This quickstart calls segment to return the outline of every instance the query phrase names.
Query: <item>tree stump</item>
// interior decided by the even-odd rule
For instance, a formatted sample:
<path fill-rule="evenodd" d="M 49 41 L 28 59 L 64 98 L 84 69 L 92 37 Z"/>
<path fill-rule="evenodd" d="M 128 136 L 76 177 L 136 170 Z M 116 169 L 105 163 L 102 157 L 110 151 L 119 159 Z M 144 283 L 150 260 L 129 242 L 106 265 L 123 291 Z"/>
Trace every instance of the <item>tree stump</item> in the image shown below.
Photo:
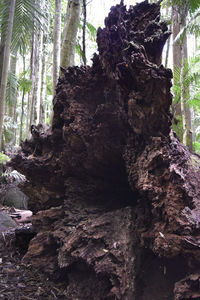
<path fill-rule="evenodd" d="M 98 30 L 97 38 L 99 54 L 94 54 L 92 67 L 86 66 L 63 69 L 63 76 L 59 79 L 54 100 L 54 118 L 51 130 L 43 131 L 38 126 L 38 134 L 22 144 L 22 149 L 11 162 L 14 167 L 25 175 L 29 181 L 24 187 L 24 191 L 30 197 L 29 208 L 38 213 L 32 218 L 37 234 L 31 241 L 24 259 L 40 270 L 52 277 L 66 282 L 66 299 L 119 299 L 123 300 L 200 299 L 199 273 L 200 251 L 200 157 L 190 152 L 177 138 L 171 129 L 171 116 L 169 111 L 172 100 L 172 96 L 170 92 L 172 72 L 161 64 L 162 49 L 170 33 L 165 23 L 160 20 L 160 4 L 150 4 L 146 1 L 126 10 L 123 2 L 113 7 L 105 21 L 105 28 Z"/>

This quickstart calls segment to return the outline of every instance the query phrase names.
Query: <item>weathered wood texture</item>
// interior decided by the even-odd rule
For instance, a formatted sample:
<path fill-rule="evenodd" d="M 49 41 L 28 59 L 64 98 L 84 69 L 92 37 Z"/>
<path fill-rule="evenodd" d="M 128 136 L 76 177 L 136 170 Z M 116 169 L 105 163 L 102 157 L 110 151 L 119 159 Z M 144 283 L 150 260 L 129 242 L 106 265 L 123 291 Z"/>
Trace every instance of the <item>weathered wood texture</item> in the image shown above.
<path fill-rule="evenodd" d="M 140 300 L 145 299 L 200 299 L 199 281 L 200 243 L 199 236 L 200 204 L 200 158 L 184 147 L 171 131 L 171 117 L 169 111 L 172 99 L 170 92 L 172 72 L 160 65 L 162 49 L 166 40 L 170 34 L 165 23 L 160 20 L 160 8 L 158 4 L 150 4 L 146 1 L 127 10 L 123 4 L 112 7 L 103 29 L 99 29 L 97 38 L 99 51 L 99 55 L 94 55 L 92 67 L 76 67 L 63 69 L 64 76 L 59 79 L 54 104 L 54 116 L 52 130 L 44 132 L 40 126 L 34 128 L 32 139 L 23 143 L 21 152 L 12 160 L 12 165 L 25 174 L 30 182 L 24 188 L 30 199 L 30 208 L 39 211 L 33 219 L 33 223 L 38 234 L 32 239 L 24 260 L 29 261 L 37 268 L 58 279 L 66 281 L 66 299 L 135 299 Z"/>

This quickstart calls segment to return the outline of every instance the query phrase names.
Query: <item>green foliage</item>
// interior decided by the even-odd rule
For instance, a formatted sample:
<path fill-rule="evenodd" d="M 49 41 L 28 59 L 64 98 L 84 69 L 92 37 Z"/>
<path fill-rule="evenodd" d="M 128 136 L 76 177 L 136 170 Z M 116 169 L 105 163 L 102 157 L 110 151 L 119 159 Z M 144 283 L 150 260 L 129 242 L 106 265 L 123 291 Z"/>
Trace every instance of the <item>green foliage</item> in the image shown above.
<path fill-rule="evenodd" d="M 52 77 L 48 75 L 46 77 L 46 87 L 47 95 L 53 96 L 52 95 L 53 85 L 52 81 Z"/>
<path fill-rule="evenodd" d="M 193 148 L 196 153 L 200 153 L 200 140 L 198 141 L 193 142 Z"/>
<path fill-rule="evenodd" d="M 200 0 L 167 0 L 168 4 L 172 6 L 177 6 L 181 8 L 182 8 L 183 5 L 186 5 L 187 8 L 190 13 L 194 13 L 200 6 Z"/>
<path fill-rule="evenodd" d="M 13 118 L 7 115 L 5 115 L 4 118 L 4 136 L 5 144 L 10 141 L 13 137 L 13 134 L 15 130 L 16 128 L 17 130 L 18 124 L 16 124 L 13 120 Z"/>
<path fill-rule="evenodd" d="M 38 27 L 43 27 L 46 21 L 46 17 L 42 14 L 40 6 L 40 1 L 38 0 L 32 1 L 34 0 L 16 0 L 13 30 L 11 48 L 12 53 L 16 53 L 20 49 L 22 53 L 28 46 L 32 32 L 37 30 Z M 0 16 L 1 36 L 5 39 L 6 32 L 8 23 L 10 0 L 1 1 L 0 8 Z"/>
<path fill-rule="evenodd" d="M 185 100 L 187 104 L 191 106 L 194 110 L 198 109 L 199 111 L 200 107 L 200 58 L 200 54 L 198 54 L 185 61 L 184 68 L 184 85 L 187 91 L 188 88 L 188 93 Z M 173 102 L 175 103 L 179 103 L 180 99 L 181 90 L 180 85 L 180 74 L 181 70 L 180 67 L 175 69 L 174 74 L 174 84 L 173 89 L 174 97 Z"/>
<path fill-rule="evenodd" d="M 50 125 L 51 121 L 51 118 L 49 117 L 47 117 L 46 120 L 45 120 L 47 125 Z"/>
<path fill-rule="evenodd" d="M 21 72 L 23 73 L 19 74 L 19 81 L 18 79 L 20 91 L 24 91 L 25 94 L 29 92 L 31 90 L 32 82 L 31 80 L 26 78 L 26 75 L 29 75 L 29 72 L 28 71 L 24 71 L 26 72 Z"/>
<path fill-rule="evenodd" d="M 9 157 L 2 152 L 0 152 L 0 164 L 3 164 L 9 161 L 11 159 Z"/>
<path fill-rule="evenodd" d="M 10 71 L 8 73 L 8 78 L 6 90 L 6 101 L 8 105 L 14 105 L 16 103 L 17 99 L 16 91 L 17 91 L 19 84 L 18 79 L 15 74 Z"/>
<path fill-rule="evenodd" d="M 0 1 L 0 18 L 1 34 L 1 41 L 4 42 L 5 42 L 7 29 L 8 24 L 8 20 L 10 4 L 10 0 L 6 1 Z"/>
<path fill-rule="evenodd" d="M 196 55 L 185 61 L 184 68 L 184 86 L 188 89 L 188 93 L 185 100 L 187 105 L 188 105 L 192 108 L 193 114 L 193 126 L 194 130 L 193 135 L 193 148 L 196 153 L 200 153 L 200 125 L 199 127 L 200 121 L 200 53 L 197 53 Z M 180 68 L 177 68 L 174 73 L 174 83 L 175 83 L 173 88 L 174 94 L 174 103 L 179 103 L 180 97 L 180 92 L 181 94 L 179 81 L 180 79 Z M 176 132 L 180 131 L 182 122 L 178 122 L 181 120 L 177 120 L 179 125 L 175 125 L 174 128 Z"/>
<path fill-rule="evenodd" d="M 77 42 L 76 45 L 76 52 L 82 59 L 83 61 L 83 53 L 82 48 L 80 44 L 80 43 Z"/>
<path fill-rule="evenodd" d="M 96 42 L 97 30 L 91 23 L 87 22 L 86 23 L 86 39 L 90 41 L 90 46 L 91 48 L 91 43 L 92 41 L 94 45 L 95 43 L 95 49 L 96 47 Z M 83 18 L 81 18 L 79 24 L 78 29 L 79 27 L 79 35 L 77 39 L 76 46 L 76 52 L 82 60 L 84 59 L 84 55 L 81 44 L 82 43 L 82 39 L 83 23 Z"/>
<path fill-rule="evenodd" d="M 91 40 L 96 41 L 97 31 L 97 30 L 91 23 L 87 22 L 86 23 L 87 31 Z"/>

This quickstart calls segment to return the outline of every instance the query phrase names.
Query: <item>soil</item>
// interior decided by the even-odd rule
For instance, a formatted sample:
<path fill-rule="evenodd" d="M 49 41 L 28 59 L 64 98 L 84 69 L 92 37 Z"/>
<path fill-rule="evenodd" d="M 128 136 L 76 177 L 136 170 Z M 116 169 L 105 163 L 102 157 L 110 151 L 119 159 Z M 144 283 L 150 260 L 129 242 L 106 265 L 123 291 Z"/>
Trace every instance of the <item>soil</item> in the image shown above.
<path fill-rule="evenodd" d="M 0 244 L 1 242 L 0 253 L 0 299 L 7 300 L 40 300 L 47 299 L 51 300 L 56 299 L 67 299 L 65 295 L 65 284 L 62 282 L 52 282 L 48 277 L 36 270 L 29 264 L 24 263 L 23 260 L 24 249 L 18 245 L 15 236 L 14 229 L 9 232 L 5 233 L 1 233 Z M 25 229 L 31 225 L 24 225 L 20 227 L 20 230 Z"/>

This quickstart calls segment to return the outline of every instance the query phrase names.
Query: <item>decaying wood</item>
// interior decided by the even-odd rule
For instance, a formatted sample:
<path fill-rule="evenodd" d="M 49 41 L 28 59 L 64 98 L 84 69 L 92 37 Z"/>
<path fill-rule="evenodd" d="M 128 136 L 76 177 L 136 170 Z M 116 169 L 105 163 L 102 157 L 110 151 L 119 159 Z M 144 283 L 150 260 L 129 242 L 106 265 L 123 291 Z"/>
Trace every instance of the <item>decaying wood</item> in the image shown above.
<path fill-rule="evenodd" d="M 64 76 L 59 79 L 56 96 L 54 100 L 54 116 L 52 130 L 44 131 L 41 126 L 35 127 L 32 139 L 23 143 L 21 152 L 12 160 L 12 165 L 26 176 L 30 183 L 23 186 L 30 199 L 30 209 L 38 213 L 32 219 L 37 234 L 31 241 L 24 259 L 53 278 L 63 276 L 66 281 L 66 299 L 152 299 L 156 300 L 167 299 L 199 299 L 200 227 L 200 158 L 184 147 L 171 130 L 171 116 L 169 110 L 172 99 L 170 92 L 172 72 L 161 65 L 161 56 L 164 43 L 170 34 L 165 23 L 160 20 L 160 8 L 158 4 L 149 4 L 145 1 L 127 10 L 123 4 L 112 7 L 103 29 L 99 29 L 97 38 L 99 54 L 94 55 L 92 67 L 76 67 L 63 69 Z"/>

